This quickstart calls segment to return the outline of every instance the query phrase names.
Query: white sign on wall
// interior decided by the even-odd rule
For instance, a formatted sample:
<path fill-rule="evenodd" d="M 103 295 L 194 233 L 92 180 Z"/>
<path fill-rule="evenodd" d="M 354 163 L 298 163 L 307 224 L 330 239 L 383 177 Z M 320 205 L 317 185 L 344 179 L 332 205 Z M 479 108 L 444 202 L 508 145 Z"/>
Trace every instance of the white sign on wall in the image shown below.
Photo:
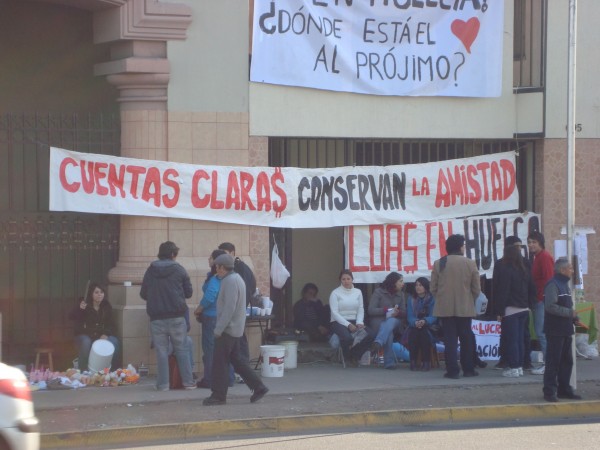
<path fill-rule="evenodd" d="M 501 95 L 504 15 L 504 2 L 487 0 L 418 0 L 255 0 L 251 70 L 251 81 L 256 82 L 376 95 L 419 96 L 496 97 Z"/>

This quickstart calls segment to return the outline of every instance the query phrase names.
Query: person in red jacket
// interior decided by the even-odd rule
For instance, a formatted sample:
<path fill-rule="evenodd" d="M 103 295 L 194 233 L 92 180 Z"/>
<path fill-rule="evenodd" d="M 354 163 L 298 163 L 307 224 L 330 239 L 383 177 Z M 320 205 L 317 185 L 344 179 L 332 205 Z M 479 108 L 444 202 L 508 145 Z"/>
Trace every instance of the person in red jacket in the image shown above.
<path fill-rule="evenodd" d="M 535 333 L 540 344 L 545 362 L 546 356 L 546 337 L 544 331 L 544 289 L 546 285 L 554 276 L 554 260 L 548 251 L 545 250 L 545 239 L 543 234 L 539 231 L 535 231 L 530 233 L 527 239 L 527 243 L 529 251 L 533 256 L 532 273 L 532 278 L 536 288 L 537 305 L 532 311 Z M 539 375 L 543 375 L 545 370 L 545 363 L 539 367 L 530 371 L 534 374 Z"/>

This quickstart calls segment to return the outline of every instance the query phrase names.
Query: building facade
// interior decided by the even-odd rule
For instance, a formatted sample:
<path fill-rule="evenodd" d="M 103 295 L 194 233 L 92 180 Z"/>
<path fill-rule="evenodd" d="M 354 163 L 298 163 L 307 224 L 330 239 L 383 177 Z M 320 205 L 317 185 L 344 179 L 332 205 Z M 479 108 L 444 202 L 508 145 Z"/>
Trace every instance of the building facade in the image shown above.
<path fill-rule="evenodd" d="M 549 250 L 566 224 L 568 17 L 568 2 L 537 0 L 505 1 L 501 96 L 497 98 L 383 97 L 263 84 L 249 82 L 253 0 L 56 0 L 34 1 L 0 0 L 2 31 L 0 62 L 9 69 L 0 78 L 2 124 L 0 150 L 5 181 L 0 197 L 2 269 L 0 299 L 3 317 L 2 346 L 4 359 L 18 364 L 31 361 L 34 346 L 53 343 L 64 365 L 74 356 L 67 314 L 91 277 L 109 284 L 109 297 L 117 312 L 124 363 L 153 362 L 144 303 L 139 297 L 139 283 L 160 242 L 173 239 L 181 248 L 178 260 L 190 271 L 197 294 L 207 269 L 207 256 L 223 240 L 235 243 L 238 255 L 254 268 L 260 290 L 287 305 L 278 312 L 283 322 L 289 322 L 289 310 L 305 282 L 316 282 L 324 300 L 338 283 L 337 276 L 344 263 L 342 228 L 286 230 L 201 221 L 123 216 L 53 214 L 48 208 L 46 153 L 50 145 L 81 151 L 148 159 L 210 165 L 326 167 L 349 165 L 407 164 L 474 156 L 497 151 L 517 150 L 521 209 L 540 213 Z M 594 0 L 578 0 L 576 225 L 592 228 L 598 225 L 600 201 L 596 195 L 600 165 L 600 98 L 596 88 L 600 53 L 593 38 L 600 8 Z M 269 280 L 270 248 L 275 238 L 293 275 L 283 292 L 271 290 Z M 588 235 L 589 270 L 584 278 L 586 298 L 594 302 L 600 292 L 599 244 L 595 234 Z M 34 193 L 23 180 L 38 179 Z M 196 293 L 189 306 L 200 301 Z M 191 326 L 196 337 L 199 327 Z"/>

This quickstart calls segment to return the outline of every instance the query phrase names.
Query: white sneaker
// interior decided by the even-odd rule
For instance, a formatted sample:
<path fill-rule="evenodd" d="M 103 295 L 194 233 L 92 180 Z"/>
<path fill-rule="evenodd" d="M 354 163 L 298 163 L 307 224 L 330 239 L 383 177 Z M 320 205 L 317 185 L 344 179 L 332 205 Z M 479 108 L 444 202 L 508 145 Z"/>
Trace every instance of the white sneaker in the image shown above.
<path fill-rule="evenodd" d="M 503 371 L 502 376 L 511 378 L 515 378 L 519 377 L 519 370 L 516 368 L 508 368 Z"/>
<path fill-rule="evenodd" d="M 531 373 L 535 375 L 543 375 L 545 372 L 545 365 L 542 365 L 539 367 L 531 370 Z"/>
<path fill-rule="evenodd" d="M 524 376 L 523 368 L 522 367 L 519 367 L 518 369 L 517 367 L 518 373 L 519 376 Z"/>

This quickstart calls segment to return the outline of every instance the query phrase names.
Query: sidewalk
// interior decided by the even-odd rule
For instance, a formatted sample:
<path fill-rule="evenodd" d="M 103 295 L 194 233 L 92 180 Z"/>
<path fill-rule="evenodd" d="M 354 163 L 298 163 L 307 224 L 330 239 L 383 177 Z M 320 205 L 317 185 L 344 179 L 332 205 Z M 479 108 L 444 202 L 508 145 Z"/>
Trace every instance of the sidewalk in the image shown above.
<path fill-rule="evenodd" d="M 516 379 L 508 379 L 501 376 L 501 371 L 492 369 L 494 361 L 476 377 L 451 380 L 443 378 L 443 368 L 426 372 L 411 372 L 405 363 L 393 371 L 377 367 L 350 368 L 344 369 L 338 364 L 328 363 L 300 364 L 298 368 L 285 371 L 284 377 L 263 379 L 270 391 L 264 399 L 254 404 L 249 403 L 250 391 L 244 384 L 237 384 L 229 390 L 227 405 L 207 407 L 201 401 L 211 393 L 205 389 L 158 392 L 153 390 L 154 381 L 152 377 L 142 379 L 137 385 L 109 388 L 89 387 L 77 390 L 55 391 L 38 391 L 33 393 L 36 411 L 42 426 L 42 444 L 44 448 L 74 448 L 115 443 L 137 443 L 162 439 L 177 439 L 268 432 L 301 431 L 340 427 L 362 427 L 375 425 L 478 421 L 543 417 L 600 417 L 600 357 L 592 360 L 577 359 L 577 390 L 585 399 L 578 402 L 562 401 L 553 405 L 542 400 L 542 376 L 529 375 Z"/>

